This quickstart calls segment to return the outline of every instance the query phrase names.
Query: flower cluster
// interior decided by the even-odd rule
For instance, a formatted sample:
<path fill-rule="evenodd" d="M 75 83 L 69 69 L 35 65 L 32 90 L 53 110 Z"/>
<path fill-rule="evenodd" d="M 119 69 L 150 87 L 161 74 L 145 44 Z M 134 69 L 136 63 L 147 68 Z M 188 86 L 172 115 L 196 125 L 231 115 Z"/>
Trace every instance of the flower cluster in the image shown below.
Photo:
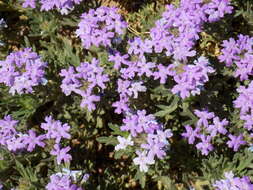
<path fill-rule="evenodd" d="M 169 146 L 168 138 L 172 137 L 172 133 L 170 129 L 164 130 L 160 124 L 158 124 L 153 115 L 146 115 L 146 110 L 140 110 L 135 114 L 131 114 L 129 113 L 123 121 L 124 125 L 120 126 L 122 131 L 129 131 L 130 133 L 127 139 L 123 137 L 119 136 L 118 137 L 119 144 L 114 149 L 117 150 L 126 149 L 127 146 L 132 146 L 136 147 L 136 151 L 137 157 L 133 159 L 134 165 L 139 165 L 140 171 L 147 172 L 148 170 L 148 165 L 151 165 L 155 163 L 155 157 L 162 159 L 166 156 L 166 150 Z"/>
<path fill-rule="evenodd" d="M 223 41 L 222 45 L 223 49 L 221 50 L 222 54 L 218 57 L 221 62 L 225 62 L 226 66 L 231 67 L 234 63 L 236 66 L 236 70 L 234 74 L 235 77 L 240 77 L 240 80 L 246 80 L 251 76 L 253 75 L 253 63 L 252 65 L 253 59 L 253 37 L 252 37 L 245 35 L 240 34 L 237 40 L 236 41 L 233 37 L 228 40 Z"/>
<path fill-rule="evenodd" d="M 126 80 L 118 79 L 117 84 L 118 82 L 118 89 L 117 89 L 119 94 L 120 100 L 113 103 L 112 106 L 116 108 L 115 111 L 115 113 L 121 114 L 122 113 L 126 113 L 130 111 L 129 102 L 131 97 L 134 98 L 138 98 L 138 93 L 140 92 L 144 92 L 146 91 L 146 87 L 143 84 L 143 82 L 139 82 L 135 81 L 131 82 L 132 81 Z"/>
<path fill-rule="evenodd" d="M 15 151 L 22 150 L 26 150 L 30 152 L 34 150 L 36 146 L 44 147 L 45 145 L 46 144 L 42 141 L 46 138 L 44 137 L 46 136 L 42 135 L 37 136 L 35 131 L 33 130 L 29 130 L 27 134 L 22 133 L 17 131 L 16 128 L 18 121 L 12 119 L 12 117 L 8 115 L 3 118 L 5 119 L 0 120 L 0 145 L 4 146 L 5 147 L 10 151 L 17 152 Z"/>
<path fill-rule="evenodd" d="M 42 123 L 41 126 L 41 128 L 45 130 L 47 133 L 45 135 L 46 138 L 49 139 L 55 139 L 56 144 L 57 143 L 60 143 L 60 140 L 63 138 L 70 139 L 70 134 L 68 133 L 70 129 L 70 126 L 67 124 L 63 124 L 59 121 L 57 119 L 57 121 L 52 118 L 52 116 L 47 116 L 45 119 L 46 123 Z"/>
<path fill-rule="evenodd" d="M 116 8 L 104 7 L 100 7 L 95 10 L 94 9 L 90 9 L 88 13 L 83 13 L 81 17 L 81 21 L 78 26 L 78 28 L 76 32 L 77 36 L 82 40 L 83 47 L 87 49 L 91 47 L 93 45 L 98 47 L 101 45 L 106 47 L 111 45 L 111 43 L 112 39 L 118 37 L 118 35 L 122 35 L 127 27 L 127 23 L 126 22 L 122 20 L 121 15 L 117 14 L 118 9 Z"/>
<path fill-rule="evenodd" d="M 95 109 L 96 108 L 94 103 L 99 101 L 101 97 L 94 94 L 93 93 L 93 92 L 96 87 L 101 87 L 99 88 L 104 89 L 106 88 L 105 83 L 110 80 L 109 79 L 107 74 L 103 74 L 103 68 L 99 66 L 99 61 L 96 59 L 92 59 L 91 63 L 85 62 L 81 63 L 80 66 L 76 67 L 77 68 L 72 67 L 72 66 L 67 69 L 65 69 L 61 70 L 60 75 L 61 76 L 65 78 L 62 81 L 61 87 L 63 92 L 68 96 L 69 95 L 73 92 L 82 96 L 82 101 L 80 106 L 83 107 L 87 106 L 88 110 L 91 111 Z"/>
<path fill-rule="evenodd" d="M 82 188 L 72 183 L 72 179 L 71 176 L 57 173 L 58 174 L 54 174 L 50 176 L 50 182 L 47 184 L 46 189 L 47 190 L 82 190 Z"/>
<path fill-rule="evenodd" d="M 243 135 L 236 136 L 228 133 L 228 131 L 225 127 L 230 123 L 225 119 L 221 120 L 219 117 L 215 116 L 213 112 L 212 112 L 196 110 L 194 112 L 198 117 L 199 118 L 196 124 L 196 128 L 192 128 L 189 124 L 185 126 L 186 132 L 182 133 L 183 137 L 188 139 L 188 143 L 190 144 L 194 144 L 196 140 L 200 140 L 201 141 L 196 144 L 196 148 L 200 150 L 203 155 L 208 155 L 210 151 L 214 149 L 213 145 L 210 141 L 214 141 L 217 136 L 220 135 L 228 135 L 229 139 L 227 142 L 228 147 L 233 148 L 234 152 L 238 150 L 240 146 L 246 144 L 246 143 L 243 139 Z"/>
<path fill-rule="evenodd" d="M 15 93 L 19 94 L 28 93 L 32 93 L 33 91 L 33 87 L 34 87 L 40 84 L 43 84 L 46 80 L 44 77 L 45 71 L 44 71 L 47 64 L 41 60 L 40 56 L 36 53 L 34 51 L 33 53 L 31 48 L 25 48 L 24 50 L 13 52 L 9 55 L 8 55 L 4 61 L 0 61 L 0 83 L 3 83 L 10 88 L 9 92 L 14 95 Z"/>
<path fill-rule="evenodd" d="M 60 10 L 61 14 L 68 14 L 69 11 L 73 9 L 75 4 L 79 4 L 82 0 L 39 0 L 39 1 L 41 5 L 41 10 L 44 11 L 48 11 L 54 9 Z M 21 5 L 25 8 L 29 7 L 34 8 L 36 8 L 36 0 L 24 0 L 23 4 Z"/>
<path fill-rule="evenodd" d="M 239 108 L 240 110 L 240 119 L 244 121 L 244 127 L 252 137 L 253 135 L 253 101 L 252 97 L 253 93 L 253 82 L 252 82 L 247 86 L 249 87 L 241 86 L 237 89 L 237 92 L 239 92 L 239 96 L 237 98 L 233 103 L 235 108 Z"/>
<path fill-rule="evenodd" d="M 195 61 L 193 65 L 185 65 L 181 66 L 181 69 L 180 73 L 174 74 L 174 80 L 177 84 L 172 88 L 172 92 L 175 94 L 179 93 L 181 98 L 185 98 L 190 96 L 190 94 L 194 95 L 199 94 L 204 85 L 209 79 L 208 74 L 214 72 L 214 70 L 212 67 L 208 66 L 209 63 L 207 59 L 203 57 L 201 57 L 196 61 Z M 180 66 L 181 65 L 178 66 L 174 68 L 176 68 Z"/>
<path fill-rule="evenodd" d="M 224 173 L 225 179 L 219 180 L 214 182 L 213 186 L 215 189 L 216 190 L 231 190 L 229 189 L 238 190 L 249 190 L 253 189 L 253 184 L 251 182 L 249 177 L 247 176 L 241 177 L 243 178 L 237 177 L 236 178 L 231 170 L 230 172 L 226 172 Z"/>
<path fill-rule="evenodd" d="M 183 98 L 189 97 L 191 95 L 199 94 L 205 84 L 209 79 L 208 74 L 214 73 L 214 69 L 209 66 L 209 62 L 205 57 L 200 57 L 191 64 L 188 64 L 188 58 L 196 56 L 196 52 L 193 48 L 199 38 L 199 34 L 202 30 L 204 23 L 217 21 L 219 19 L 224 16 L 224 14 L 233 12 L 229 1 L 225 0 L 219 1 L 214 0 L 207 3 L 201 0 L 197 1 L 182 0 L 179 7 L 176 7 L 172 5 L 167 6 L 166 10 L 163 14 L 161 19 L 157 21 L 155 26 L 150 31 L 150 38 L 144 40 L 138 37 L 129 40 L 128 54 L 122 55 L 116 51 L 109 56 L 109 60 L 115 63 L 114 68 L 120 71 L 121 76 L 125 81 L 119 79 L 118 86 L 125 85 L 125 93 L 120 93 L 120 100 L 114 104 L 117 113 L 128 111 L 129 103 L 129 99 L 126 95 L 129 91 L 127 86 L 131 84 L 130 80 L 136 79 L 136 76 L 140 77 L 144 76 L 148 77 L 152 77 L 156 80 L 159 79 L 161 84 L 165 84 L 169 76 L 172 76 L 176 84 L 172 89 L 173 93 L 178 94 Z M 147 55 L 151 53 L 164 53 L 168 56 L 172 57 L 172 63 L 167 66 L 162 64 L 158 64 L 151 62 L 147 62 L 146 54 Z M 133 57 L 134 61 L 130 61 Z"/>
<path fill-rule="evenodd" d="M 31 152 L 37 147 L 35 146 L 45 147 L 46 143 L 45 142 L 46 139 L 51 139 L 55 140 L 54 149 L 49 154 L 57 156 L 57 162 L 59 165 L 62 161 L 68 162 L 72 159 L 71 155 L 67 153 L 71 148 L 68 146 L 64 148 L 60 149 L 60 140 L 63 138 L 70 139 L 71 135 L 67 132 L 69 132 L 70 126 L 66 124 L 62 124 L 60 121 L 52 119 L 51 115 L 45 118 L 46 123 L 41 123 L 41 128 L 47 132 L 46 134 L 42 134 L 37 136 L 35 131 L 31 129 L 26 133 L 22 133 L 16 130 L 17 125 L 19 121 L 13 120 L 9 115 L 4 117 L 4 119 L 0 120 L 0 145 L 4 146 L 10 151 L 14 152 L 21 151 L 25 150 Z"/>
<path fill-rule="evenodd" d="M 67 162 L 69 162 L 72 158 L 73 157 L 69 154 L 67 153 L 69 152 L 71 148 L 68 146 L 64 148 L 62 148 L 61 149 L 60 142 L 62 138 L 69 139 L 71 138 L 71 135 L 69 134 L 70 126 L 67 124 L 62 124 L 60 121 L 56 120 L 53 119 L 52 116 L 47 116 L 45 119 L 46 122 L 41 124 L 41 128 L 45 130 L 47 133 L 45 134 L 45 138 L 48 139 L 53 139 L 55 140 L 55 144 L 53 149 L 51 150 L 50 154 L 56 156 L 57 158 L 57 164 L 61 164 L 62 161 Z"/>
<path fill-rule="evenodd" d="M 199 35 L 198 33 L 202 31 L 203 26 L 205 22 L 211 22 L 216 21 L 224 16 L 224 14 L 232 12 L 232 8 L 230 5 L 230 1 L 226 0 L 212 0 L 207 3 L 203 0 L 182 0 L 178 8 L 172 5 L 168 5 L 165 12 L 163 13 L 162 18 L 157 21 L 155 27 L 151 29 L 150 34 L 151 40 L 146 47 L 152 47 L 155 53 L 162 53 L 164 50 L 167 56 L 172 56 L 176 60 L 182 60 L 186 61 L 187 57 L 192 57 L 196 55 L 196 52 L 192 49 L 195 44 L 195 41 L 199 39 Z"/>

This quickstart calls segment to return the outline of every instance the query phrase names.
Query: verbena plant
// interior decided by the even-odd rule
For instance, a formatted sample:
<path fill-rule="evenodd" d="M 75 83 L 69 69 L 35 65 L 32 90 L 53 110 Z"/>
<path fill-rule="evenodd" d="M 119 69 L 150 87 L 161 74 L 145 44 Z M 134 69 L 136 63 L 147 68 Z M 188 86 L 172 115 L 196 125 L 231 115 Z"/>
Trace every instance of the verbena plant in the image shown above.
<path fill-rule="evenodd" d="M 0 117 L 0 189 L 15 189 L 26 190 L 45 189 L 49 190 L 86 189 L 90 190 L 137 189 L 166 189 L 170 190 L 207 189 L 223 190 L 228 189 L 249 190 L 253 189 L 253 125 L 252 103 L 253 87 L 252 79 L 253 71 L 253 43 L 252 30 L 253 6 L 252 1 L 226 0 L 136 1 L 46 0 L 0 1 Z"/>

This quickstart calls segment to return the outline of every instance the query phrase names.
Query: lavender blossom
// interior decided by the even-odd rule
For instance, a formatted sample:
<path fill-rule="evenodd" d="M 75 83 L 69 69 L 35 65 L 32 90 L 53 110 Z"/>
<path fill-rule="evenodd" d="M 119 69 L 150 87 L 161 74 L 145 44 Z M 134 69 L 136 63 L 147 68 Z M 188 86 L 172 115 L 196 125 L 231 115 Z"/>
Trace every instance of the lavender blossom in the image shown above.
<path fill-rule="evenodd" d="M 208 155 L 210 151 L 212 151 L 214 149 L 210 141 L 211 141 L 211 136 L 209 136 L 201 135 L 200 137 L 202 142 L 201 142 L 197 144 L 196 143 L 196 148 L 200 150 L 202 155 Z"/>
<path fill-rule="evenodd" d="M 129 93 L 130 91 L 133 95 L 133 98 L 138 98 L 138 92 L 146 92 L 147 88 L 141 84 L 143 84 L 143 82 L 135 82 L 133 83 L 132 83 L 130 88 L 129 89 Z"/>
<path fill-rule="evenodd" d="M 181 0 L 179 6 L 170 5 L 166 6 L 166 10 L 163 14 L 161 19 L 156 22 L 155 26 L 151 29 L 150 33 L 152 48 L 155 53 L 160 53 L 164 52 L 168 56 L 172 56 L 176 60 L 182 61 L 186 61 L 188 57 L 192 57 L 196 55 L 196 52 L 192 49 L 195 43 L 199 38 L 199 34 L 202 30 L 204 23 L 217 21 L 221 18 L 226 14 L 232 13 L 232 6 L 230 6 L 230 1 L 226 0 L 212 0 L 209 2 L 205 3 L 201 0 L 197 1 Z M 140 42 L 135 49 L 139 48 L 139 52 L 143 48 Z"/>
<path fill-rule="evenodd" d="M 82 99 L 80 106 L 83 107 L 87 107 L 89 111 L 95 110 L 96 106 L 95 107 L 95 102 L 98 102 L 101 98 L 93 93 L 93 89 L 99 87 L 102 89 L 106 89 L 105 83 L 109 81 L 108 75 L 107 74 L 103 74 L 103 68 L 99 66 L 99 61 L 96 59 L 92 59 L 91 63 L 85 62 L 81 63 L 77 68 L 71 67 L 70 66 L 68 70 L 64 69 L 61 70 L 60 75 L 60 76 L 64 77 L 62 81 L 61 87 L 63 92 L 68 96 L 69 95 L 73 92 L 77 94 L 81 95 Z"/>
<path fill-rule="evenodd" d="M 95 10 L 94 9 L 90 9 L 88 13 L 83 13 L 81 17 L 81 21 L 78 26 L 78 28 L 76 32 L 77 36 L 82 40 L 83 47 L 87 49 L 88 49 L 93 45 L 98 47 L 99 46 L 111 46 L 111 42 L 114 37 L 115 39 L 118 35 L 122 35 L 127 26 L 127 22 L 123 21 L 121 16 L 117 13 L 118 9 L 117 8 L 113 8 L 107 7 L 101 6 L 103 7 L 100 7 Z"/>
<path fill-rule="evenodd" d="M 185 133 L 182 133 L 182 136 L 188 139 L 188 143 L 191 144 L 193 144 L 195 141 L 195 139 L 200 137 L 199 131 L 200 133 L 200 128 L 198 127 L 193 130 L 191 126 L 190 125 L 186 125 L 185 127 L 186 131 Z"/>
<path fill-rule="evenodd" d="M 28 7 L 32 8 L 36 8 L 36 0 L 24 0 L 23 4 L 22 5 L 23 8 L 28 8 Z"/>
<path fill-rule="evenodd" d="M 243 140 L 243 136 L 242 135 L 236 136 L 230 134 L 227 136 L 231 139 L 227 142 L 228 147 L 233 148 L 234 151 L 238 151 L 238 150 L 241 145 L 245 145 L 247 143 Z"/>
<path fill-rule="evenodd" d="M 248 112 L 252 112 L 253 108 L 253 90 L 253 82 L 251 82 L 248 86 L 248 88 L 247 88 L 244 86 L 240 86 L 237 90 L 238 93 L 239 91 L 239 96 L 237 98 L 233 103 L 235 108 L 239 108 L 240 110 L 240 115 L 244 115 L 248 113 Z"/>
<path fill-rule="evenodd" d="M 146 111 L 145 110 L 137 111 L 137 114 L 132 114 L 128 116 L 124 119 L 123 120 L 124 125 L 121 126 L 121 130 L 124 131 L 130 131 L 132 136 L 135 137 L 137 136 L 137 134 L 141 133 L 147 130 L 148 130 L 150 122 L 150 121 L 155 120 L 155 118 L 154 116 L 150 114 L 151 115 L 146 115 Z"/>
<path fill-rule="evenodd" d="M 0 61 L 0 83 L 3 83 L 11 89 L 9 91 L 13 96 L 15 93 L 20 94 L 26 93 L 30 93 L 34 92 L 33 87 L 37 86 L 42 83 L 44 79 L 45 69 L 47 64 L 41 60 L 40 55 L 39 57 L 37 53 L 33 52 L 32 52 L 31 48 L 25 48 L 24 50 L 13 52 L 9 55 L 8 55 L 4 61 Z"/>
<path fill-rule="evenodd" d="M 236 178 L 231 170 L 230 172 L 226 172 L 224 173 L 225 179 L 217 180 L 213 185 L 213 186 L 215 189 L 216 190 L 249 190 L 253 189 L 253 184 L 251 182 L 249 177 L 247 176 L 241 177 L 243 178 L 237 177 Z"/>
<path fill-rule="evenodd" d="M 228 40 L 223 41 L 222 47 L 224 48 L 220 51 L 223 53 L 219 56 L 219 60 L 226 63 L 226 66 L 230 67 L 234 64 L 236 65 L 236 69 L 234 75 L 236 77 L 240 77 L 240 81 L 246 80 L 251 76 L 253 75 L 253 65 L 251 64 L 253 60 L 253 37 L 252 37 L 245 35 L 239 34 L 237 40 L 231 38 Z"/>
<path fill-rule="evenodd" d="M 29 130 L 27 136 L 23 136 L 23 141 L 21 142 L 23 142 L 26 147 L 27 145 L 27 151 L 31 152 L 32 151 L 35 149 L 36 145 L 42 147 L 46 146 L 44 145 L 46 144 L 42 141 L 45 139 L 45 135 L 42 135 L 36 136 L 36 134 L 34 130 Z"/>
<path fill-rule="evenodd" d="M 55 9 L 59 10 L 61 14 L 68 14 L 73 8 L 74 10 L 74 5 L 79 4 L 80 4 L 81 1 L 84 1 L 82 0 L 39 0 L 39 2 L 41 5 L 41 11 L 47 11 Z M 26 8 L 30 7 L 31 8 L 36 8 L 36 0 L 24 0 L 24 2 L 22 4 L 23 7 Z"/>
<path fill-rule="evenodd" d="M 74 184 L 72 184 L 71 177 L 67 175 L 62 175 L 54 174 L 50 176 L 50 182 L 47 184 L 46 189 L 47 190 L 81 190 L 83 189 Z"/>
<path fill-rule="evenodd" d="M 209 23 L 210 22 L 214 22 L 218 20 L 223 17 L 224 17 L 225 14 L 231 14 L 233 9 L 233 8 L 230 3 L 230 0 L 212 0 L 211 2 L 204 5 L 204 11 L 207 15 Z"/>
<path fill-rule="evenodd" d="M 134 157 L 133 161 L 135 165 L 139 165 L 139 168 L 141 172 L 147 172 L 148 170 L 148 165 L 151 165 L 155 163 L 154 159 L 151 157 L 147 156 L 147 151 L 143 151 L 143 152 L 138 151 L 135 153 L 139 156 L 135 158 Z"/>
<path fill-rule="evenodd" d="M 10 139 L 11 139 L 17 135 L 19 133 L 16 131 L 16 127 L 18 123 L 18 121 L 11 119 L 13 118 L 9 115 L 8 115 L 3 118 L 5 119 L 0 120 L 0 145 L 6 146 L 7 145 L 7 141 Z"/>
<path fill-rule="evenodd" d="M 148 150 L 148 157 L 155 159 L 153 158 L 156 156 L 160 159 L 164 158 L 166 154 L 163 148 L 164 148 L 166 144 L 165 144 L 158 139 L 159 138 L 153 138 L 153 136 L 152 135 L 148 135 L 147 140 L 147 144 L 143 144 L 142 143 L 141 148 L 147 149 L 145 150 Z"/>
<path fill-rule="evenodd" d="M 54 149 L 49 153 L 52 155 L 58 156 L 57 157 L 57 164 L 60 165 L 62 161 L 66 162 L 70 162 L 72 160 L 72 156 L 66 152 L 70 151 L 71 148 L 68 146 L 64 148 L 61 149 L 59 144 L 55 144 L 54 147 Z"/>
<path fill-rule="evenodd" d="M 207 129 L 208 133 L 209 131 L 212 137 L 213 137 L 217 135 L 217 133 L 219 133 L 224 135 L 228 132 L 227 131 L 224 127 L 224 126 L 228 125 L 228 121 L 225 119 L 224 118 L 221 122 L 220 119 L 218 117 L 214 117 L 216 118 L 213 118 L 213 121 L 214 125 L 209 125 Z"/>
<path fill-rule="evenodd" d="M 125 137 L 118 136 L 117 139 L 119 143 L 119 144 L 115 146 L 115 150 L 118 151 L 118 150 L 122 150 L 126 149 L 127 146 L 133 146 L 134 142 L 132 140 L 131 135 L 129 135 L 128 138 L 123 138 Z"/>
<path fill-rule="evenodd" d="M 201 57 L 196 61 L 195 60 L 194 65 L 187 65 L 183 66 L 183 72 L 178 74 L 174 76 L 174 79 L 177 84 L 172 88 L 172 92 L 175 94 L 179 93 L 181 97 L 183 99 L 190 96 L 191 93 L 193 95 L 200 94 L 201 87 L 209 80 L 208 74 L 210 73 L 214 73 L 215 71 L 212 67 L 208 66 L 209 63 L 207 59 L 203 57 Z"/>
<path fill-rule="evenodd" d="M 120 137 L 118 137 L 120 144 L 115 147 L 116 150 L 121 149 L 125 149 L 129 145 L 130 145 L 137 149 L 136 154 L 139 156 L 133 160 L 135 165 L 140 165 L 140 171 L 145 172 L 149 171 L 147 167 L 155 162 L 154 158 L 162 159 L 166 156 L 166 152 L 170 146 L 168 139 L 172 137 L 172 133 L 170 129 L 164 130 L 162 125 L 157 122 L 152 114 L 147 115 L 145 110 L 138 110 L 136 114 L 130 113 L 126 113 L 126 117 L 127 118 L 123 119 L 124 125 L 122 125 L 120 129 L 123 131 L 129 131 L 134 140 L 132 142 L 131 139 L 127 139 Z M 135 146 L 132 145 L 135 143 Z"/>
<path fill-rule="evenodd" d="M 47 116 L 45 119 L 46 123 L 42 123 L 41 126 L 41 128 L 48 132 L 45 134 L 45 138 L 50 139 L 55 139 L 56 144 L 57 143 L 61 143 L 60 142 L 62 138 L 70 139 L 71 137 L 70 133 L 69 135 L 70 126 L 67 124 L 62 124 L 60 121 L 56 120 L 53 119 L 52 116 Z"/>
<path fill-rule="evenodd" d="M 194 112 L 199 118 L 198 123 L 197 121 L 197 126 L 200 127 L 203 125 L 204 127 L 208 128 L 208 120 L 212 119 L 213 117 L 214 119 L 214 114 L 213 112 L 209 112 L 205 110 L 201 111 L 199 110 L 195 110 Z"/>

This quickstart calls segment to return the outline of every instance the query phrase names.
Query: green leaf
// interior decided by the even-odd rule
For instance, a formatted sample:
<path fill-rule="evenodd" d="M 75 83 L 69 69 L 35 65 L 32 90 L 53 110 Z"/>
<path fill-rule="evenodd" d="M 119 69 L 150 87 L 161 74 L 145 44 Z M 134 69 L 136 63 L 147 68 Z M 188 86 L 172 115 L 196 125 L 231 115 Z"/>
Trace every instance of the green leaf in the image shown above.
<path fill-rule="evenodd" d="M 146 177 L 145 173 L 138 170 L 134 178 L 134 179 L 138 180 L 142 188 L 145 188 L 146 181 Z"/>
<path fill-rule="evenodd" d="M 163 105 L 158 105 L 157 107 L 161 108 L 162 110 L 158 112 L 155 113 L 155 116 L 160 117 L 168 116 L 168 115 L 177 109 L 178 105 L 179 98 L 176 96 L 174 96 L 174 98 L 170 105 L 169 106 Z"/>
<path fill-rule="evenodd" d="M 107 145 L 114 145 L 114 146 L 118 144 L 117 138 L 112 136 L 107 137 L 103 136 L 104 137 L 98 137 L 96 140 L 101 143 L 103 143 Z"/>

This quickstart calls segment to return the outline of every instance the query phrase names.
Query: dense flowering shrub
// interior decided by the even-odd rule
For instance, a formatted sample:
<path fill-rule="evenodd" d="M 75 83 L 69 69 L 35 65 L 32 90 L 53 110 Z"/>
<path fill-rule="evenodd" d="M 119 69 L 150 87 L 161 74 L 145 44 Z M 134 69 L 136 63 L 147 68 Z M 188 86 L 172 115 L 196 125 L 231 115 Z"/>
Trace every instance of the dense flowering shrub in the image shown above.
<path fill-rule="evenodd" d="M 249 190 L 253 188 L 252 182 L 253 108 L 252 100 L 253 90 L 252 74 L 253 52 L 253 38 L 240 31 L 233 31 L 234 38 L 223 26 L 232 25 L 235 14 L 241 19 L 238 9 L 241 5 L 234 0 L 181 0 L 165 5 L 162 13 L 145 13 L 151 6 L 144 7 L 136 16 L 127 9 L 103 6 L 80 0 L 25 0 L 20 2 L 24 9 L 18 14 L 20 28 L 16 35 L 22 39 L 20 43 L 21 50 L 9 52 L 14 43 L 2 49 L 4 57 L 0 62 L 0 114 L 1 118 L 0 123 L 0 189 L 43 189 L 52 190 L 113 189 L 180 189 L 199 188 L 197 184 L 202 180 L 210 189 L 221 190 Z M 12 42 L 9 26 L 13 26 L 1 18 L 0 23 L 0 36 L 6 45 Z M 146 14 L 147 21 L 142 18 L 143 26 L 139 26 L 134 29 L 135 23 L 140 24 L 137 18 Z M 208 43 L 214 49 L 214 53 L 207 52 Z M 42 58 L 29 47 L 36 47 Z M 54 11 L 56 9 L 65 15 L 74 10 L 67 17 Z M 224 173 L 225 179 L 216 179 Z M 155 14 L 154 18 L 149 18 L 150 14 Z M 7 172 L 7 178 L 1 174 Z"/>

